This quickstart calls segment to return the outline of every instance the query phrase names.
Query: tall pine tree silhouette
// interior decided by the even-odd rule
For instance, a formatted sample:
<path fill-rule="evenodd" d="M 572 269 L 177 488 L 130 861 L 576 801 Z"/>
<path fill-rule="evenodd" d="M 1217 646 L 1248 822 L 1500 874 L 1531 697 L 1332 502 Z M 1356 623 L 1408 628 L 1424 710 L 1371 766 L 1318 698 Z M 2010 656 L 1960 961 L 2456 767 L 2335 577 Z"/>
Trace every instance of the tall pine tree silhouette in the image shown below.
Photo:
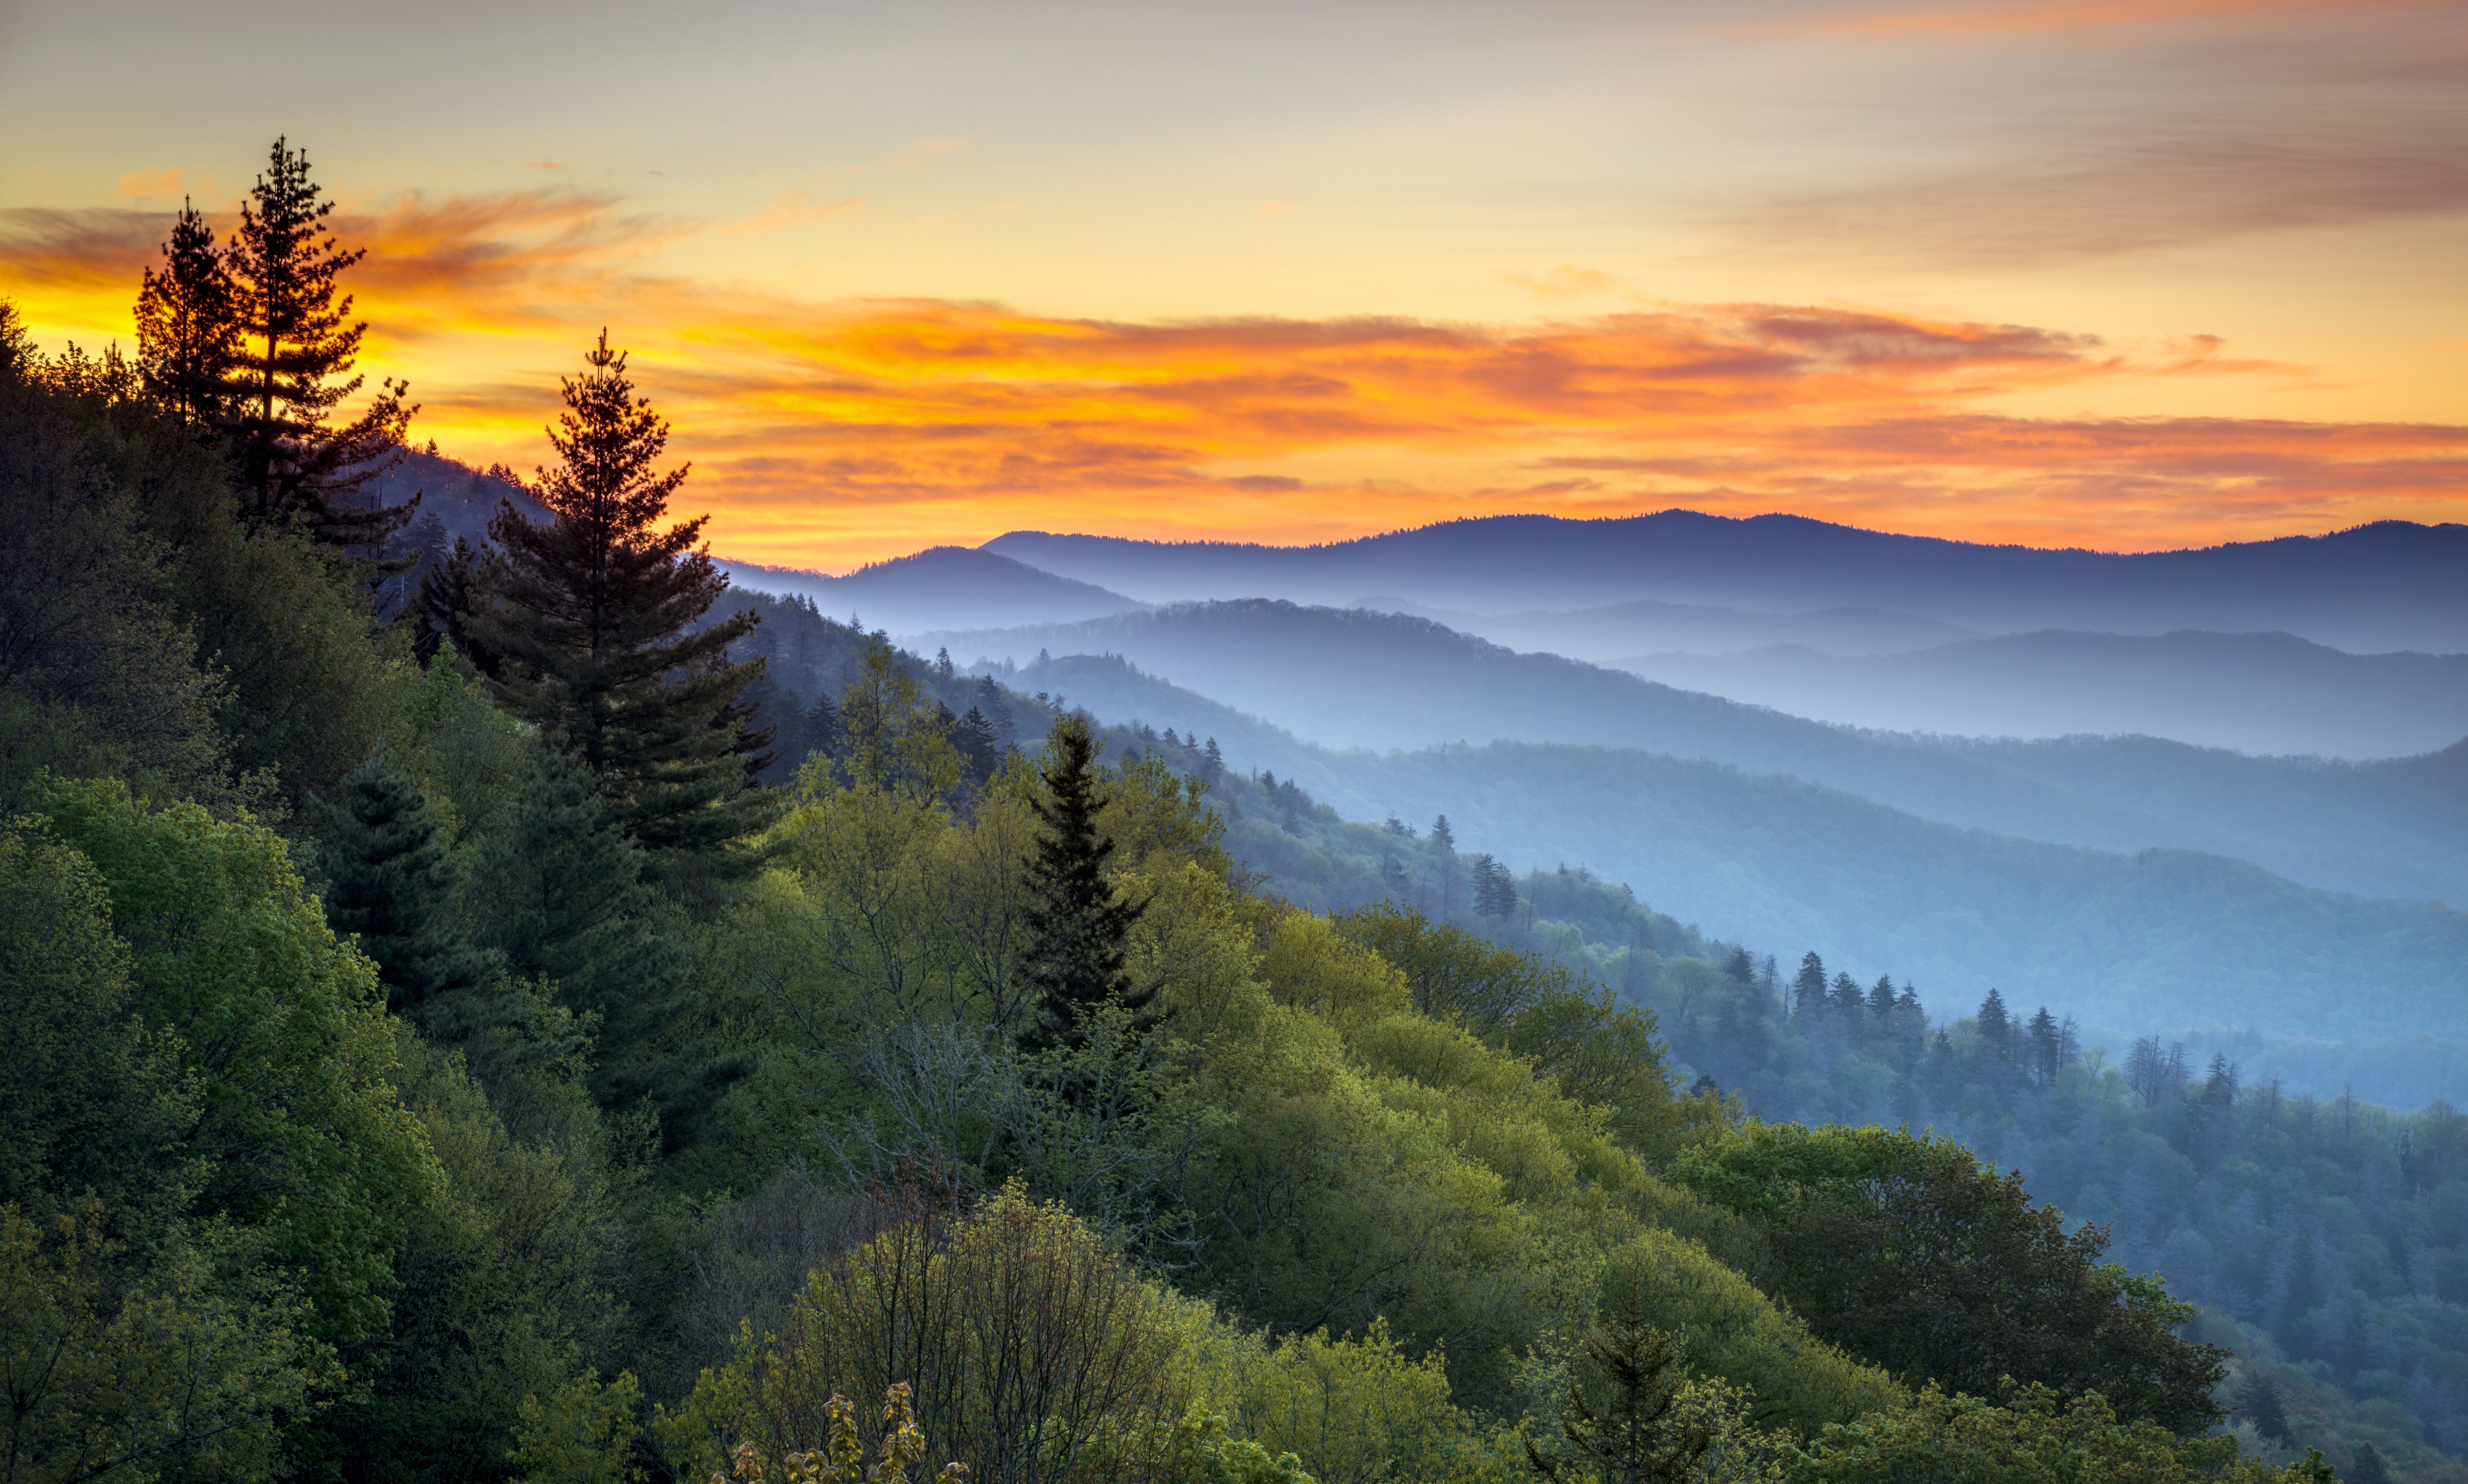
<path fill-rule="evenodd" d="M 461 929 L 456 909 L 463 882 L 443 838 L 443 823 L 429 811 L 425 797 L 410 775 L 377 754 L 344 779 L 342 803 L 325 807 L 330 832 L 323 853 L 331 883 L 324 901 L 329 924 L 338 933 L 355 934 L 388 988 L 389 1008 L 402 1010 L 453 992 L 476 987 L 496 977 L 503 966 L 495 954 L 475 947 Z"/>
<path fill-rule="evenodd" d="M 186 199 L 163 250 L 163 267 L 144 270 L 135 314 L 139 351 L 138 367 L 147 393 L 188 426 L 209 432 L 226 426 L 230 421 L 240 337 L 234 287 L 209 225 Z"/>
<path fill-rule="evenodd" d="M 1583 1338 L 1581 1375 L 1572 1379 L 1562 1405 L 1561 1425 L 1565 1452 L 1543 1452 L 1530 1440 L 1524 1445 L 1533 1472 L 1549 1480 L 1595 1478 L 1602 1484 L 1680 1484 L 1697 1476 L 1700 1462 L 1715 1441 L 1711 1424 L 1676 1415 L 1684 1375 L 1678 1342 L 1649 1323 L 1648 1309 L 1634 1273 L 1615 1273 L 1610 1276 L 1600 1314 Z"/>
<path fill-rule="evenodd" d="M 297 520 L 321 541 L 377 558 L 390 537 L 407 522 L 419 499 L 386 510 L 364 498 L 367 485 L 399 460 L 414 407 L 405 403 L 407 384 L 388 379 L 358 418 L 335 424 L 335 410 L 365 384 L 364 377 L 351 375 L 367 325 L 350 322 L 353 296 L 339 293 L 339 275 L 361 261 L 365 250 L 343 251 L 321 225 L 332 208 L 310 180 L 307 151 L 291 151 L 280 138 L 242 208 L 240 223 L 222 257 L 232 290 L 237 345 L 224 424 L 247 513 L 260 525 Z"/>
<path fill-rule="evenodd" d="M 1027 915 L 1031 937 L 1026 974 L 1035 995 L 1034 1018 L 1020 1039 L 1028 1050 L 1080 1050 L 1088 1043 L 1091 1016 L 1109 1002 L 1131 1014 L 1134 1031 L 1150 1030 L 1162 1018 L 1152 1009 L 1156 988 L 1134 989 L 1125 970 L 1127 933 L 1148 905 L 1120 900 L 1103 874 L 1116 842 L 1098 829 L 1096 817 L 1103 806 L 1095 766 L 1098 745 L 1085 718 L 1067 715 L 1057 720 L 1048 736 L 1048 759 L 1042 775 L 1048 796 L 1033 803 L 1041 827 L 1036 854 L 1026 863 L 1033 902 Z"/>
<path fill-rule="evenodd" d="M 605 331 L 586 356 L 587 374 L 561 381 L 566 409 L 548 436 L 561 466 L 541 471 L 530 491 L 554 518 L 537 525 L 504 503 L 489 528 L 502 551 L 488 574 L 488 603 L 471 605 L 460 620 L 496 664 L 491 691 L 512 713 L 563 737 L 591 770 L 611 815 L 664 866 L 693 856 L 712 864 L 742 855 L 724 848 L 759 829 L 770 813 L 767 798 L 748 787 L 769 737 L 746 728 L 739 696 L 766 669 L 763 658 L 732 664 L 727 648 L 753 630 L 758 617 L 745 610 L 700 628 L 694 628 L 728 583 L 697 543 L 706 516 L 656 530 L 688 468 L 657 472 L 670 429 L 628 381 L 626 354 L 609 349 Z"/>

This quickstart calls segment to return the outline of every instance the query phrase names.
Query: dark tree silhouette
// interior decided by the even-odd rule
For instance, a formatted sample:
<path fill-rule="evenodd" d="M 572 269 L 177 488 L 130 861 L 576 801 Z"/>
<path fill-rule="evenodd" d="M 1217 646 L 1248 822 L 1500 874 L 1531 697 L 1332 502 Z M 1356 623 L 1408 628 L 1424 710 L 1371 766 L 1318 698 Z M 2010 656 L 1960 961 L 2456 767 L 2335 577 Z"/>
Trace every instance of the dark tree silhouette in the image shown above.
<path fill-rule="evenodd" d="M 229 422 L 240 344 L 234 286 L 209 225 L 186 199 L 164 248 L 162 270 L 145 269 L 135 314 L 139 351 L 138 369 L 147 392 L 189 427 L 210 432 Z"/>
<path fill-rule="evenodd" d="M 365 487 L 399 459 L 414 407 L 405 403 L 407 384 L 387 379 L 368 408 L 348 423 L 331 422 L 337 406 L 360 390 L 366 378 L 351 375 L 367 326 L 349 322 L 354 300 L 338 290 L 339 274 L 362 261 L 364 250 L 343 251 L 320 225 L 332 209 L 311 181 L 306 151 L 292 151 L 278 138 L 266 172 L 257 179 L 223 258 L 232 291 L 238 344 L 229 409 L 224 418 L 239 483 L 251 518 L 260 525 L 297 521 L 323 542 L 377 557 L 410 517 L 419 498 L 387 510 L 364 499 Z"/>
<path fill-rule="evenodd" d="M 1090 1016 L 1109 1003 L 1132 1014 L 1134 1030 L 1152 1029 L 1162 1017 L 1152 1009 L 1156 988 L 1135 989 L 1125 971 L 1125 937 L 1147 904 L 1122 901 L 1104 878 L 1105 865 L 1116 843 L 1096 826 L 1103 801 L 1095 767 L 1098 745 L 1085 718 L 1067 715 L 1057 720 L 1048 738 L 1049 757 L 1042 775 L 1047 795 L 1033 804 L 1042 826 L 1035 854 L 1025 863 L 1034 900 L 1027 916 L 1031 936 L 1026 973 L 1035 996 L 1035 1014 L 1020 1039 L 1029 1050 L 1080 1050 L 1088 1042 Z"/>
<path fill-rule="evenodd" d="M 497 661 L 491 693 L 511 712 L 562 736 L 591 769 L 612 815 L 659 860 L 751 858 L 725 848 L 760 828 L 769 814 L 769 801 L 746 783 L 769 739 L 745 727 L 738 697 L 766 668 L 763 658 L 731 664 L 727 650 L 755 628 L 759 616 L 745 609 L 701 628 L 693 627 L 727 588 L 727 581 L 697 543 L 706 516 L 655 530 L 688 468 L 655 472 L 670 429 L 627 379 L 627 355 L 607 347 L 606 332 L 586 356 L 587 374 L 561 381 L 566 409 L 548 436 L 562 463 L 528 490 L 554 518 L 537 525 L 503 503 L 490 528 L 502 552 L 488 569 L 486 600 L 460 620 Z"/>

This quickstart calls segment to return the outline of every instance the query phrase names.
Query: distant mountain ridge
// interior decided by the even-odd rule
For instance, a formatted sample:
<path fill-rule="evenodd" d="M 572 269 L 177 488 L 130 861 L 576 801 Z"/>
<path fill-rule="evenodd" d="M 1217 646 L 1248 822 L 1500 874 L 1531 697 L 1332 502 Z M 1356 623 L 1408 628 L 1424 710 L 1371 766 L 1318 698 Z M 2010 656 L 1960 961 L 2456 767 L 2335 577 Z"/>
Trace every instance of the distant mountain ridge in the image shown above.
<path fill-rule="evenodd" d="M 1335 605 L 1386 593 L 1415 604 L 1496 613 L 1600 606 L 1642 599 L 1790 613 L 1833 607 L 1885 608 L 1995 634 L 2048 628 L 2151 635 L 2188 628 L 2231 632 L 2284 630 L 2334 647 L 2363 651 L 2468 652 L 2468 525 L 2384 521 L 2331 534 L 2137 555 L 1989 545 L 1875 532 L 1781 514 L 1737 518 L 1679 510 L 1600 521 L 1528 514 L 1468 519 L 1325 545 L 1291 548 L 1219 542 L 1174 543 L 1036 532 L 1009 532 L 979 548 L 1152 603 L 1259 597 Z"/>
<path fill-rule="evenodd" d="M 1119 655 L 1153 674 L 1327 748 L 1422 749 L 1437 743 L 1512 742 L 1630 748 L 1800 779 L 1858 795 L 1920 818 L 2027 839 L 2121 852 L 2165 845 L 2248 859 L 2312 885 L 2382 897 L 2468 902 L 2468 775 L 2409 773 L 2428 761 L 2349 767 L 2251 758 L 2148 740 L 2036 746 L 1863 732 L 1686 691 L 1547 653 L 1522 654 L 1411 616 L 1250 600 L 1183 605 L 1073 624 L 924 636 L 920 645 L 947 644 L 956 661 L 1030 662 L 1037 653 Z"/>
<path fill-rule="evenodd" d="M 858 617 L 867 628 L 905 635 L 923 628 L 1070 622 L 1143 608 L 1145 605 L 1088 583 L 1058 576 L 982 549 L 944 546 L 868 565 L 842 577 L 721 559 L 718 562 L 737 583 L 769 593 L 807 597 L 834 618 Z"/>
<path fill-rule="evenodd" d="M 2380 901 L 2300 886 L 2244 860 L 2190 850 L 2099 851 L 1957 828 L 1808 782 L 1634 748 L 1503 742 L 1378 755 L 1320 748 L 1113 658 L 1073 655 L 1030 668 L 1009 683 L 1057 693 L 1108 721 L 1135 719 L 1216 739 L 1236 769 L 1272 768 L 1353 819 L 1397 814 L 1422 828 L 1445 811 L 1463 849 L 1493 854 L 1517 870 L 1583 864 L 1708 933 L 1782 951 L 1818 945 L 1837 966 L 1916 980 L 1924 1002 L 1943 1015 L 1964 1013 L 1993 985 L 2016 1003 L 2048 1005 L 2095 1024 L 2215 1023 L 2286 1036 L 2468 1035 L 2468 914 L 2432 903 Z"/>
<path fill-rule="evenodd" d="M 1847 657 L 1802 645 L 1774 646 L 1718 656 L 1669 652 L 1623 657 L 1616 667 L 1665 684 L 1849 726 L 1982 737 L 2143 734 L 2264 755 L 2316 754 L 2349 759 L 2405 757 L 2439 750 L 2468 736 L 2468 654 L 2352 654 L 2284 633 L 2234 634 L 2182 631 L 2154 637 L 2044 630 L 1964 641 L 1900 653 Z"/>

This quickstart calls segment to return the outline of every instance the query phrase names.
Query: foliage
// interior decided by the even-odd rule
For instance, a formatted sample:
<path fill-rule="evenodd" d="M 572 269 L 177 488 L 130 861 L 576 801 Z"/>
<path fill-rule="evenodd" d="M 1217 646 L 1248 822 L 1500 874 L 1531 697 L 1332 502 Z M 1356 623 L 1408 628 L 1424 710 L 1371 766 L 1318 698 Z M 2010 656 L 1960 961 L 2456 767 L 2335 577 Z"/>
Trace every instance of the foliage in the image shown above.
<path fill-rule="evenodd" d="M 437 1167 L 420 1127 L 388 1084 L 397 1056 L 375 970 L 366 958 L 335 940 L 272 832 L 245 821 L 218 821 L 194 803 L 149 810 L 115 783 L 57 783 L 38 799 L 43 830 L 91 859 L 110 892 L 113 931 L 128 945 L 139 1015 L 180 1038 L 186 1069 L 198 1081 L 203 1108 L 184 1146 L 208 1171 L 195 1210 L 264 1233 L 269 1260 L 301 1269 L 314 1335 L 331 1341 L 357 1341 L 385 1329 L 393 1262 L 409 1214 L 437 1191 Z"/>
<path fill-rule="evenodd" d="M 602 1382 L 595 1369 L 587 1369 L 542 1399 L 526 1395 L 519 1407 L 521 1423 L 510 1460 L 519 1471 L 519 1484 L 636 1484 L 644 1473 L 635 1460 L 639 1387 L 630 1372 L 621 1372 L 613 1381 Z"/>
<path fill-rule="evenodd" d="M 909 1379 L 927 1454 L 959 1458 L 977 1480 L 1025 1481 L 1131 1477 L 1152 1441 L 1139 1428 L 1179 1418 L 1181 1400 L 1168 1383 L 1175 1336 L 1168 1295 L 1142 1281 L 1087 1228 L 1061 1207 L 1039 1204 L 1014 1184 L 957 1221 L 920 1203 L 893 1214 L 876 1237 L 815 1272 L 778 1340 L 742 1355 L 726 1379 L 707 1375 L 697 1391 L 742 1396 L 726 1426 L 775 1473 L 793 1455 L 831 1447 L 848 1409 L 832 1405 L 842 1387 L 872 1394 Z M 880 1448 L 884 1428 L 860 1425 L 864 1443 Z"/>
<path fill-rule="evenodd" d="M 1990 1395 L 2002 1379 L 2047 1385 L 2063 1397 L 2100 1390 L 2129 1421 L 2153 1421 L 2182 1434 L 2204 1431 L 2223 1415 L 2211 1393 L 2226 1374 L 2225 1351 L 2182 1340 L 2171 1332 L 2193 1316 L 2193 1307 L 2167 1295 L 2157 1280 L 2137 1280 L 2099 1261 L 2108 1233 L 2085 1224 L 2068 1233 L 2060 1212 L 2032 1202 L 2019 1176 L 1996 1174 L 1959 1144 L 1883 1129 L 1759 1125 L 1683 1153 L 1672 1171 L 1679 1181 L 1753 1221 L 1771 1245 L 1771 1281 L 1817 1333 L 1915 1384 L 1931 1381 L 1971 1395 Z"/>
<path fill-rule="evenodd" d="M 1689 1416 L 1680 1406 L 1684 1382 L 1676 1341 L 1645 1321 L 1636 1291 L 1631 1287 L 1609 1296 L 1609 1312 L 1588 1328 L 1582 1346 L 1589 1377 L 1570 1380 L 1560 1420 L 1565 1450 L 1546 1451 L 1527 1442 L 1528 1460 L 1535 1473 L 1550 1480 L 1589 1468 L 1606 1484 L 1681 1484 L 1695 1477 L 1717 1436 L 1713 1424 L 1702 1416 Z"/>
<path fill-rule="evenodd" d="M 1916 1484 L 2033 1484 L 2090 1479 L 2134 1484 L 2174 1484 L 2224 1479 L 2239 1484 L 2332 1484 L 2332 1472 L 2316 1454 L 2279 1471 L 2238 1453 L 2234 1439 L 2221 1436 L 2180 1437 L 2155 1423 L 2120 1421 L 2096 1391 L 2066 1399 L 2047 1387 L 2023 1385 L 1996 1403 L 1976 1397 L 1950 1395 L 1931 1385 L 1905 1408 L 1828 1428 L 1803 1448 L 1793 1450 L 1777 1473 L 1781 1484 L 1852 1484 L 1856 1481 L 1912 1481 Z"/>

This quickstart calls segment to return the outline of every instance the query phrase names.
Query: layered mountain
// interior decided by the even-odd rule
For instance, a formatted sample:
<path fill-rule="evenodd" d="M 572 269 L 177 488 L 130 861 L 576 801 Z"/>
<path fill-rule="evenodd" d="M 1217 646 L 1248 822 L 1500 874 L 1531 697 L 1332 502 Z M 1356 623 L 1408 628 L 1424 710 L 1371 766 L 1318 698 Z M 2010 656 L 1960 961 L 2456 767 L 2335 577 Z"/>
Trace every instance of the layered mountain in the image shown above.
<path fill-rule="evenodd" d="M 2468 914 L 2434 904 L 2372 900 L 2302 886 L 2245 861 L 2187 849 L 2104 851 L 2027 840 L 1944 824 L 1817 784 L 1635 748 L 1498 742 L 1381 754 L 1320 748 L 1114 658 L 1075 655 L 1030 668 L 1011 679 L 1112 720 L 1137 720 L 1216 740 L 1234 768 L 1270 770 L 1353 818 L 1451 819 L 1461 849 L 1492 854 L 1516 870 L 1584 865 L 1712 934 L 1787 953 L 1818 947 L 1836 967 L 1915 981 L 1924 1001 L 1944 1014 L 1965 1013 L 1993 985 L 2017 1004 L 2045 1004 L 2096 1025 L 2226 1024 L 2277 1036 L 2468 1035 Z"/>
<path fill-rule="evenodd" d="M 2259 758 L 2141 738 L 2004 744 L 1861 731 L 1687 691 L 1551 654 L 1522 654 L 1410 616 L 1256 601 L 1181 605 L 1074 625 L 928 635 L 960 661 L 1032 662 L 1038 653 L 1117 655 L 1145 671 L 1329 749 L 1420 749 L 1438 743 L 1544 742 L 1631 749 L 1807 780 L 1931 821 L 2032 840 L 2113 851 L 2176 847 L 2244 858 L 2311 885 L 2378 896 L 2468 902 L 2468 752 L 2366 765 Z"/>
<path fill-rule="evenodd" d="M 766 592 L 805 597 L 834 617 L 855 617 L 863 627 L 906 635 L 926 628 L 990 627 L 1067 622 L 1141 609 L 1145 605 L 1091 584 L 1052 574 L 985 550 L 944 546 L 866 566 L 842 577 L 724 559 L 719 563 L 737 583 Z"/>
<path fill-rule="evenodd" d="M 2357 651 L 2468 652 L 2468 525 L 2382 522 L 2326 535 L 2134 555 L 1991 545 L 1886 534 L 1776 514 L 1738 519 L 1680 511 L 1597 521 L 1525 514 L 1465 520 L 1308 548 L 1213 542 L 1172 543 L 1031 532 L 1008 533 L 982 549 L 1153 603 L 1266 596 L 1309 604 L 1354 604 L 1374 593 L 1430 607 L 1492 613 L 1573 609 L 1648 600 L 1790 614 L 1839 607 L 1886 609 L 1993 634 L 2052 628 L 2139 634 L 2284 631 Z"/>
<path fill-rule="evenodd" d="M 2155 637 L 2044 631 L 1964 641 L 1903 653 L 1846 655 L 1794 642 L 1725 654 L 1655 653 L 1621 659 L 1619 667 L 1657 682 L 1831 721 L 1864 727 L 1973 736 L 2057 737 L 2077 734 L 2141 734 L 2260 754 L 2316 754 L 2352 759 L 2400 757 L 2438 750 L 2468 737 L 2468 654 L 2351 654 L 2284 633 L 2236 634 L 2180 632 Z"/>

